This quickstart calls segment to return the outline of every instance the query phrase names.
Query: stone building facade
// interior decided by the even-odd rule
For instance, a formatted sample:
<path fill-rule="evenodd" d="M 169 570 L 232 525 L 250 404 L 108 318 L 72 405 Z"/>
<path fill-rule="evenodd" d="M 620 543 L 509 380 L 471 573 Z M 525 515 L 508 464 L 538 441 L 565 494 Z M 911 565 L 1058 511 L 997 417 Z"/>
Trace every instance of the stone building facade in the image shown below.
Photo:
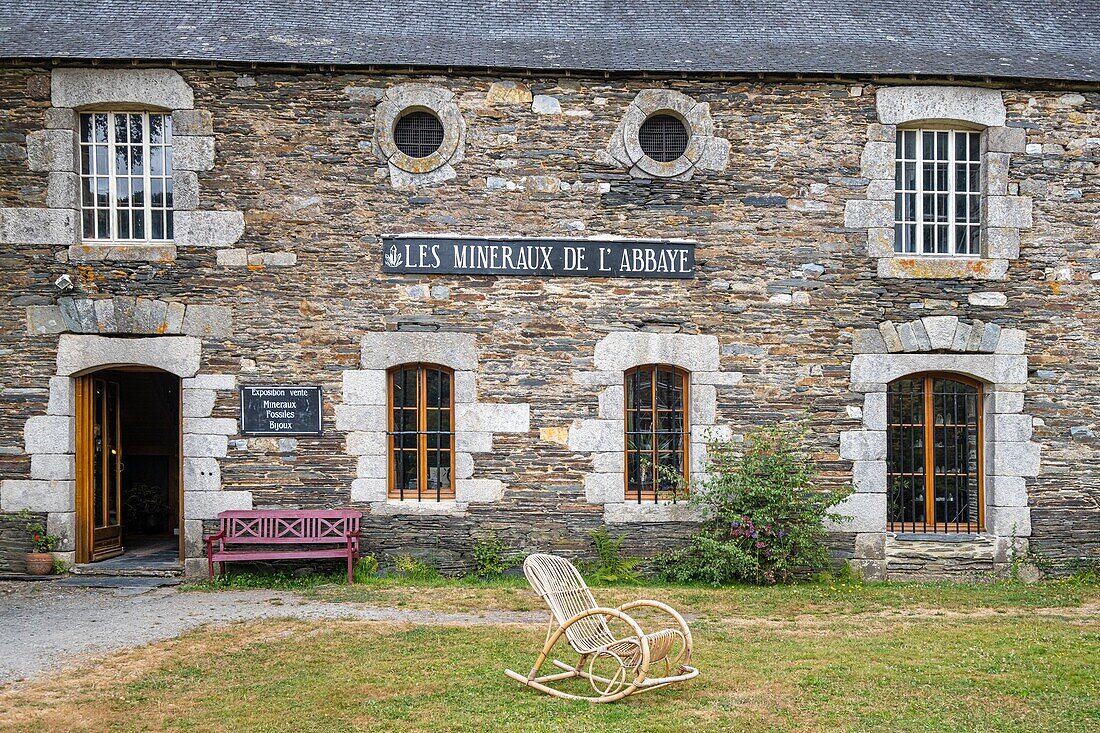
<path fill-rule="evenodd" d="M 515 549 L 586 553 L 594 527 L 627 536 L 627 551 L 648 555 L 679 543 L 696 524 L 684 504 L 630 502 L 623 494 L 624 371 L 664 363 L 689 374 L 690 463 L 701 471 L 708 438 L 737 440 L 755 427 L 809 415 L 811 448 L 829 483 L 855 485 L 832 536 L 835 552 L 872 578 L 998 571 L 1029 552 L 1060 570 L 1100 558 L 1100 320 L 1100 90 L 1095 82 L 949 82 L 943 78 L 899 79 L 487 72 L 455 73 L 225 64 L 48 64 L 20 61 L 0 67 L 0 405 L 0 512 L 39 511 L 62 538 L 59 556 L 72 562 L 77 543 L 75 376 L 119 366 L 152 367 L 180 378 L 183 552 L 188 570 L 204 572 L 202 539 L 222 509 L 349 506 L 364 511 L 362 546 L 374 554 L 414 554 L 450 572 L 470 566 L 474 541 L 493 532 Z M 962 533 L 888 531 L 888 384 L 926 372 L 960 374 L 981 384 L 982 526 Z M 680 279 L 384 273 L 382 237 L 413 233 L 442 237 L 651 238 L 694 242 L 695 277 Z M 152 111 L 172 117 L 174 237 L 160 241 L 101 240 L 82 235 L 79 114 L 89 110 Z M 925 257 L 895 248 L 895 143 L 899 130 L 917 125 L 977 132 L 981 203 L 980 252 L 967 257 Z M 387 492 L 387 369 L 414 361 L 454 370 L 454 497 L 440 501 L 396 501 Z M 324 428 L 320 436 L 242 436 L 238 386 L 267 384 L 320 385 Z M 393 142 L 393 124 L 408 109 L 426 110 L 442 124 L 442 143 L 429 157 L 410 157 Z M 639 147 L 639 126 L 656 113 L 674 114 L 688 130 L 687 150 L 670 162 L 653 159 Z M 54 282 L 64 274 L 76 286 L 64 292 Z"/>

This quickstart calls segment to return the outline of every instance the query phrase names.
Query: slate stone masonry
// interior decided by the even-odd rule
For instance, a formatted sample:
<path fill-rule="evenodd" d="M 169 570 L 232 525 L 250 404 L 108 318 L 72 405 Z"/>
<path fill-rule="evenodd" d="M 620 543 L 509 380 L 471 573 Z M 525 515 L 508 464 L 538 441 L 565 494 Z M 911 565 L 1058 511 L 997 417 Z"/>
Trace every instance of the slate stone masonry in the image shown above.
<path fill-rule="evenodd" d="M 1042 88 L 996 88 L 1005 116 L 986 130 L 987 149 L 1007 148 L 996 160 L 1007 198 L 1028 198 L 1030 218 L 1001 211 L 1019 235 L 1018 259 L 1006 256 L 992 280 L 916 269 L 906 277 L 882 276 L 868 231 L 890 227 L 884 216 L 845 221 L 867 203 L 881 168 L 864 156 L 869 142 L 889 142 L 878 84 L 802 80 L 405 74 L 180 66 L 163 106 L 176 112 L 180 227 L 173 256 L 133 259 L 122 247 L 103 259 L 81 259 L 72 209 L 61 207 L 72 166 L 56 133 L 79 100 L 51 99 L 51 69 L 23 66 L 0 71 L 0 296 L 0 511 L 14 511 L 29 488 L 68 491 L 66 460 L 44 459 L 24 441 L 27 422 L 50 416 L 50 389 L 81 352 L 59 347 L 74 337 L 136 343 L 157 338 L 196 339 L 194 380 L 184 384 L 185 421 L 198 432 L 185 435 L 185 529 L 191 558 L 218 508 L 363 506 L 365 551 L 415 554 L 451 570 L 469 566 L 474 540 L 492 531 L 512 547 L 589 553 L 588 531 L 605 523 L 606 505 L 590 501 L 585 484 L 601 451 L 569 441 L 572 425 L 601 419 L 616 397 L 600 345 L 608 338 L 677 336 L 707 341 L 711 361 L 698 373 L 715 374 L 713 424 L 737 439 L 755 426 L 811 414 L 811 447 L 830 483 L 850 482 L 878 448 L 874 438 L 841 437 L 866 430 L 880 382 L 853 382 L 860 356 L 886 357 L 915 368 L 986 363 L 991 381 L 1020 387 L 990 392 L 1007 413 L 1032 418 L 1023 492 L 1009 497 L 1030 515 L 1028 548 L 1066 569 L 1076 559 L 1100 557 L 1100 465 L 1097 313 L 1100 261 L 1095 223 L 1100 217 L 1100 93 Z M 491 502 L 470 502 L 463 514 L 388 514 L 352 497 L 378 469 L 349 448 L 372 395 L 363 338 L 381 332 L 436 343 L 458 332 L 475 339 L 476 363 L 462 367 L 508 430 L 493 431 L 489 450 L 476 453 L 470 481 L 491 482 Z M 418 232 L 483 236 L 619 236 L 696 239 L 696 279 L 679 281 L 399 275 L 381 273 L 380 235 Z M 376 107 L 391 88 L 423 83 L 449 91 L 464 124 L 463 157 L 450 160 L 447 180 L 395 181 L 375 150 Z M 638 96 L 654 88 L 677 93 L 705 106 L 714 140 L 729 142 L 728 156 L 692 167 L 690 180 L 645 176 L 607 151 Z M 324 435 L 289 439 L 238 436 L 235 384 L 320 384 L 324 392 Z M 655 523 L 626 518 L 611 529 L 628 537 L 626 551 L 650 555 L 681 540 L 693 525 L 682 516 Z M 882 532 L 845 528 L 834 536 L 838 557 L 937 557 L 943 552 L 894 550 Z M 76 291 L 60 295 L 51 282 L 63 272 L 75 279 Z M 971 546 L 960 555 L 970 569 L 982 563 Z M 67 513 L 63 497 L 40 511 Z M 128 358 L 154 359 L 138 345 Z"/>

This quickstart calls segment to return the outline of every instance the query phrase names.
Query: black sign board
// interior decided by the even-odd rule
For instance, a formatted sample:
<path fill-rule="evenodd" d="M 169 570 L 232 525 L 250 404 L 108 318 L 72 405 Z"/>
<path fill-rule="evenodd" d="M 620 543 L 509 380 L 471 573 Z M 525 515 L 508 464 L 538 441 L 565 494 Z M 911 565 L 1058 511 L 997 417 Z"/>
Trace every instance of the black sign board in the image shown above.
<path fill-rule="evenodd" d="M 248 435 L 321 435 L 321 388 L 317 386 L 244 386 L 240 388 L 241 433 Z"/>
<path fill-rule="evenodd" d="M 413 274 L 445 274 L 589 277 L 685 279 L 694 277 L 694 242 L 671 240 L 490 238 L 417 236 L 382 237 L 383 272 Z"/>

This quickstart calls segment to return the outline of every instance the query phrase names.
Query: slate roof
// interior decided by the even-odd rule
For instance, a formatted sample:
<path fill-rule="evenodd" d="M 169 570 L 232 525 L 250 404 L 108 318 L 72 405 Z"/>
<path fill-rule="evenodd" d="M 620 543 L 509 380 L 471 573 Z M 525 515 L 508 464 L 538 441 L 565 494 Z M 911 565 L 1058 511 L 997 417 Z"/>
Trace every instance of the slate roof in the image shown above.
<path fill-rule="evenodd" d="M 330 0 L 309 3 L 298 0 L 240 0 L 233 2 L 182 0 L 105 0 L 77 2 L 54 0 L 0 0 L 0 58 L 195 60 L 242 62 L 595 71 L 957 76 L 1100 81 L 1100 0 L 661 0 Z"/>

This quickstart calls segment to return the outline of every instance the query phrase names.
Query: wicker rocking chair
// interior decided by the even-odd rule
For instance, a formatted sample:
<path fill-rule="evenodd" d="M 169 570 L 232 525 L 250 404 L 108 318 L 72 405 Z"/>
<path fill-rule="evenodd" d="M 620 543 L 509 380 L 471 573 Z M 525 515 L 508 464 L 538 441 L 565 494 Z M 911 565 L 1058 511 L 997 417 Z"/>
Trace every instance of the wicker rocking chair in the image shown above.
<path fill-rule="evenodd" d="M 524 572 L 533 589 L 549 606 L 550 618 L 544 646 L 529 674 L 525 676 L 508 669 L 506 675 L 526 685 L 560 698 L 598 703 L 613 702 L 629 695 L 653 690 L 697 677 L 699 671 L 689 665 L 693 642 L 691 632 L 682 616 L 666 604 L 650 600 L 638 600 L 613 608 L 599 606 L 579 573 L 568 560 L 549 554 L 532 554 L 524 561 Z M 655 608 L 671 617 L 676 626 L 647 634 L 626 611 L 642 607 Z M 540 676 L 539 672 L 562 635 L 580 658 L 574 666 L 552 658 L 551 664 L 565 671 Z M 595 695 L 572 694 L 547 685 L 576 677 L 587 678 Z M 608 623 L 616 619 L 630 631 L 614 634 Z M 650 667 L 662 663 L 664 676 L 650 677 Z"/>

